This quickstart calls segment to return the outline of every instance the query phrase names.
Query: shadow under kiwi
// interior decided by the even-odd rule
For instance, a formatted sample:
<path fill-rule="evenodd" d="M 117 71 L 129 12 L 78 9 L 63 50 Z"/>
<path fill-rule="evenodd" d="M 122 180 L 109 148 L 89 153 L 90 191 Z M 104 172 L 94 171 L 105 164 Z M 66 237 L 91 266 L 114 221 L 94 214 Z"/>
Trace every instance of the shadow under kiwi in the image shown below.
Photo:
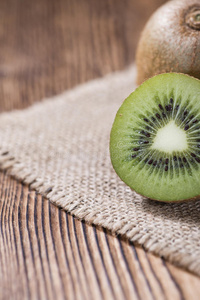
<path fill-rule="evenodd" d="M 171 203 L 161 202 L 157 201 L 146 198 L 145 197 L 141 203 L 142 208 L 146 213 L 150 213 L 156 217 L 160 217 L 176 221 L 178 220 L 185 223 L 197 226 L 200 226 L 200 200 L 194 199 L 189 200 L 175 203 L 169 202 Z"/>

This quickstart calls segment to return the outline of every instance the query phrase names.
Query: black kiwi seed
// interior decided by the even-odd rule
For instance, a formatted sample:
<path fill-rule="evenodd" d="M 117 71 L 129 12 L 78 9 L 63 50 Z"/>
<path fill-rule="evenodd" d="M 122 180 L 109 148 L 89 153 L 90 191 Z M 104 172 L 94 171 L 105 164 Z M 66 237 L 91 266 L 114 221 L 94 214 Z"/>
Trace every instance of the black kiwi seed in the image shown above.
<path fill-rule="evenodd" d="M 161 119 L 161 118 L 159 114 L 160 113 L 156 113 L 156 117 L 159 119 Z"/>
<path fill-rule="evenodd" d="M 186 125 L 184 129 L 186 132 L 189 128 L 189 125 Z"/>
<path fill-rule="evenodd" d="M 146 137 L 150 137 L 151 136 L 150 133 L 146 132 L 144 133 Z"/>
<path fill-rule="evenodd" d="M 158 161 L 154 161 L 153 166 L 156 166 L 157 162 Z"/>
<path fill-rule="evenodd" d="M 135 154 L 131 156 L 133 157 L 131 158 L 134 158 L 138 155 Z"/>
<path fill-rule="evenodd" d="M 194 124 L 198 122 L 198 120 L 196 118 L 192 123 Z"/>
<path fill-rule="evenodd" d="M 197 156 L 193 153 L 191 153 L 192 158 L 193 157 L 195 157 Z"/>
<path fill-rule="evenodd" d="M 162 115 L 165 119 L 166 115 L 163 111 Z"/>
<path fill-rule="evenodd" d="M 187 161 L 185 157 L 183 157 L 183 162 L 185 162 L 186 164 Z"/>
<path fill-rule="evenodd" d="M 176 105 L 176 110 L 180 109 L 179 108 L 179 105 Z"/>
<path fill-rule="evenodd" d="M 169 110 L 169 106 L 167 105 L 166 104 L 165 108 L 168 112 Z"/>
<path fill-rule="evenodd" d="M 173 158 L 174 161 L 177 161 L 177 157 L 175 155 Z"/>
<path fill-rule="evenodd" d="M 151 159 L 148 163 L 150 166 L 153 162 L 153 159 Z"/>
<path fill-rule="evenodd" d="M 133 151 L 139 151 L 139 148 L 133 148 Z"/>
<path fill-rule="evenodd" d="M 200 158 L 198 157 L 196 157 L 195 159 L 199 164 L 200 162 Z"/>
<path fill-rule="evenodd" d="M 172 111 L 172 105 L 168 105 L 168 110 L 171 111 Z"/>
<path fill-rule="evenodd" d="M 142 143 L 145 144 L 149 144 L 149 141 L 146 140 Z"/>
<path fill-rule="evenodd" d="M 173 104 L 173 98 L 170 98 L 170 103 Z"/>
<path fill-rule="evenodd" d="M 158 105 L 161 110 L 163 110 L 163 108 L 161 104 Z"/>
<path fill-rule="evenodd" d="M 166 166 L 167 165 L 169 161 L 168 157 L 165 161 Z"/>
<path fill-rule="evenodd" d="M 155 122 L 157 120 L 153 117 L 151 117 L 152 121 Z"/>
<path fill-rule="evenodd" d="M 150 121 L 146 118 L 144 118 L 145 123 L 146 122 L 148 122 Z"/>
<path fill-rule="evenodd" d="M 168 166 L 165 166 L 165 171 L 168 171 Z"/>
<path fill-rule="evenodd" d="M 188 112 L 186 109 L 184 112 L 184 116 L 185 116 L 189 113 Z"/>

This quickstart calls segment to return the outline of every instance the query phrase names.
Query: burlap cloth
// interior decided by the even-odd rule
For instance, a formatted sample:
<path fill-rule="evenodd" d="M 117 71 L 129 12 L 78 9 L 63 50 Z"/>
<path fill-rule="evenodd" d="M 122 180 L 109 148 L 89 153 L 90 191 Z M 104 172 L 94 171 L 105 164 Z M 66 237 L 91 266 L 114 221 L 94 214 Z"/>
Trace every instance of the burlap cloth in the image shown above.
<path fill-rule="evenodd" d="M 131 65 L 129 69 L 79 86 L 58 96 L 46 100 L 27 109 L 8 113 L 0 114 L 0 163 L 1 169 L 8 169 L 10 173 L 44 195 L 53 203 L 80 218 L 94 224 L 98 224 L 118 234 L 124 235 L 129 239 L 142 245 L 147 249 L 165 258 L 178 265 L 186 268 L 200 275 L 200 202 L 197 201 L 173 204 L 165 204 L 146 199 L 138 195 L 123 183 L 115 173 L 111 165 L 109 154 L 109 134 L 116 113 L 123 100 L 135 89 L 135 67 Z"/>

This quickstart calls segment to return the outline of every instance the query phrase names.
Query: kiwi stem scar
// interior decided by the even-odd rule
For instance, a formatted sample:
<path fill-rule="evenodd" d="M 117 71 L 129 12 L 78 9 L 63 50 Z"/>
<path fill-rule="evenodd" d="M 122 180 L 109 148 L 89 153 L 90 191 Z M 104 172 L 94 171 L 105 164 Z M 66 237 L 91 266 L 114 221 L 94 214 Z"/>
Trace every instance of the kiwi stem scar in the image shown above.
<path fill-rule="evenodd" d="M 192 8 L 192 10 L 190 10 L 187 14 L 185 19 L 186 23 L 189 27 L 193 29 L 200 30 L 200 8 Z"/>

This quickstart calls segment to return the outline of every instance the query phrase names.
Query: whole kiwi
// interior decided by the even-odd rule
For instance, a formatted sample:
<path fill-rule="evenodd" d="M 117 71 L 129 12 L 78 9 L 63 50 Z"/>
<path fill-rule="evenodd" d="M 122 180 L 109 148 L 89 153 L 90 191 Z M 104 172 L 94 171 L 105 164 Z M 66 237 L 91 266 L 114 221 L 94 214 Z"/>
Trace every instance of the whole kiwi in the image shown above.
<path fill-rule="evenodd" d="M 200 0 L 171 0 L 159 8 L 151 17 L 147 23 L 141 35 L 136 53 L 137 77 L 137 83 L 140 84 L 147 79 L 157 74 L 168 72 L 172 72 L 185 73 L 200 79 Z"/>

